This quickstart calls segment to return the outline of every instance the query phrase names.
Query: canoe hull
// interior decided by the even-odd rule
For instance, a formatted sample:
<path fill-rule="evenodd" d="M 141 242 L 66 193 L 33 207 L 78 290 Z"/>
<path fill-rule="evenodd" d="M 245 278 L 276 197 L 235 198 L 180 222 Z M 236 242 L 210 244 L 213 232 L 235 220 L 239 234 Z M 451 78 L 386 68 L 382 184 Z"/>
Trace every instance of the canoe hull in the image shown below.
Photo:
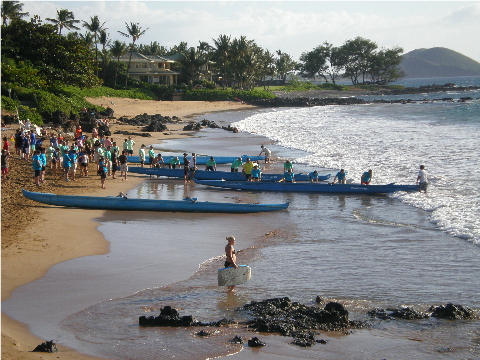
<path fill-rule="evenodd" d="M 238 181 L 246 181 L 245 175 L 241 172 L 212 171 L 196 170 L 194 176 L 195 179 L 200 180 L 215 180 Z M 156 176 L 163 176 L 183 179 L 184 175 L 184 170 L 182 169 L 156 168 L 136 167 L 129 167 L 129 172 L 142 174 Z M 282 180 L 284 174 L 274 174 L 262 173 L 262 181 L 270 182 Z M 309 181 L 308 174 L 296 174 L 294 178 L 298 181 Z M 332 176 L 329 174 L 327 175 L 322 175 L 317 178 L 322 181 L 327 180 Z"/>
<path fill-rule="evenodd" d="M 263 182 L 246 182 L 222 181 L 194 180 L 198 184 L 212 186 L 221 188 L 242 190 L 255 191 L 293 192 L 310 193 L 328 193 L 351 194 L 386 194 L 401 191 L 411 192 L 418 191 L 418 185 L 402 185 L 398 184 L 374 185 L 346 184 L 307 183 Z"/>
<path fill-rule="evenodd" d="M 178 212 L 220 213 L 250 213 L 274 211 L 286 209 L 288 208 L 289 203 L 279 204 L 253 204 L 202 202 L 186 200 L 162 200 L 140 199 L 128 199 L 121 197 L 102 197 L 59 195 L 46 193 L 30 192 L 22 189 L 23 195 L 27 198 L 45 204 L 51 205 L 73 207 L 87 209 L 116 210 L 141 211 Z"/>
<path fill-rule="evenodd" d="M 239 157 L 223 156 L 214 157 L 216 164 L 230 164 Z M 205 165 L 210 158 L 210 156 L 196 156 L 196 165 Z M 248 157 L 252 161 L 258 161 L 266 159 L 264 156 L 252 156 L 242 155 L 241 158 L 244 163 Z M 140 163 L 140 156 L 128 156 L 128 163 Z M 165 163 L 169 163 L 170 159 L 176 156 L 163 156 Z M 181 165 L 183 165 L 183 156 L 178 156 Z M 149 165 L 149 159 L 147 155 L 146 162 Z"/>

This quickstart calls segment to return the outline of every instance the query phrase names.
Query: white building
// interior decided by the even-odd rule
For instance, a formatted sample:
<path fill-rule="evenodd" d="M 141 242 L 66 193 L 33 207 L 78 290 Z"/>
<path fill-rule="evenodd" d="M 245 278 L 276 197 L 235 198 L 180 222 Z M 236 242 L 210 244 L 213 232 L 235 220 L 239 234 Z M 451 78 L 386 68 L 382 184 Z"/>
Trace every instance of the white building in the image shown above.
<path fill-rule="evenodd" d="M 129 69 L 128 70 L 130 77 L 138 79 L 141 81 L 151 84 L 166 85 L 177 85 L 177 77 L 181 74 L 170 69 L 172 65 L 175 61 L 167 59 L 161 56 L 155 55 L 143 55 L 137 52 L 133 52 Z M 120 61 L 128 64 L 130 57 L 130 52 L 128 52 L 119 58 Z"/>

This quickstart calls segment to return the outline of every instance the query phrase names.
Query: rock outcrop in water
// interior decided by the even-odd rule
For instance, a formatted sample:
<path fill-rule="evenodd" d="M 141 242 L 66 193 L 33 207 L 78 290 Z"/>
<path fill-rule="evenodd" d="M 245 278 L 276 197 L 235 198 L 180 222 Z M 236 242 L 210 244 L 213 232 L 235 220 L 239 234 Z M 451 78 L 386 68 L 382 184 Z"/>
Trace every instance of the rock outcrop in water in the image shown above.
<path fill-rule="evenodd" d="M 374 309 L 368 312 L 368 315 L 383 320 L 392 320 L 396 319 L 409 320 L 426 319 L 431 317 L 456 320 L 469 319 L 475 319 L 475 314 L 473 310 L 467 307 L 463 307 L 462 305 L 455 305 L 449 302 L 448 304 L 439 306 L 432 306 L 425 312 L 417 311 L 408 307 L 380 309 Z"/>
<path fill-rule="evenodd" d="M 362 328 L 364 323 L 357 321 L 351 321 L 348 317 L 348 312 L 341 303 L 331 302 L 327 303 L 324 309 L 314 306 L 307 306 L 296 302 L 292 302 L 288 297 L 265 300 L 261 302 L 252 302 L 240 308 L 239 311 L 247 312 L 254 316 L 255 318 L 246 322 L 247 326 L 256 331 L 273 333 L 277 333 L 287 336 L 293 336 L 303 331 L 312 330 L 339 331 L 351 328 Z"/>

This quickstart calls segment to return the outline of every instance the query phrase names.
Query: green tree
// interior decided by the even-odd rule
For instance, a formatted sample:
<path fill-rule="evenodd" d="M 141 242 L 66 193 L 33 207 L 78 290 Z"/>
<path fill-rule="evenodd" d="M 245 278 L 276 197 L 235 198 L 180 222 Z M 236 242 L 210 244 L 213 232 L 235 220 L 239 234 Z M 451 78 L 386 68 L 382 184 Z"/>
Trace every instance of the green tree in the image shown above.
<path fill-rule="evenodd" d="M 75 20 L 75 18 L 73 12 L 69 11 L 66 9 L 60 9 L 62 10 L 57 10 L 57 17 L 55 18 L 47 18 L 45 19 L 53 23 L 57 26 L 58 32 L 60 34 L 62 33 L 62 29 L 64 28 L 68 30 L 75 29 L 75 30 L 79 30 L 80 28 L 75 25 L 75 24 L 80 22 L 80 20 Z"/>
<path fill-rule="evenodd" d="M 29 12 L 22 12 L 24 4 L 19 2 L 20 1 L 2 1 L 1 8 L 2 24 L 6 26 L 9 19 L 11 21 L 16 19 L 20 19 L 23 17 L 29 16 Z"/>
<path fill-rule="evenodd" d="M 48 79 L 49 84 L 73 85 L 79 87 L 91 87 L 99 85 L 99 80 L 95 75 L 95 69 L 92 52 L 83 41 L 76 39 L 70 39 L 58 34 L 56 26 L 49 24 L 41 24 L 17 20 L 6 26 L 2 26 L 2 57 L 15 59 L 17 63 L 23 61 L 31 63 L 33 67 L 39 70 L 38 75 Z"/>
<path fill-rule="evenodd" d="M 260 62 L 261 66 L 260 75 L 263 81 L 264 85 L 264 89 L 267 90 L 269 89 L 269 84 L 267 87 L 266 77 L 269 76 L 272 78 L 275 76 L 276 72 L 275 59 L 275 55 L 268 50 L 262 52 L 262 54 L 260 58 Z"/>
<path fill-rule="evenodd" d="M 365 79 L 370 67 L 369 61 L 377 48 L 378 47 L 376 43 L 372 41 L 361 37 L 358 37 L 352 40 L 348 40 L 341 46 L 340 55 L 341 60 L 340 60 L 345 70 L 345 76 L 349 77 L 354 85 L 359 83 L 360 81 L 365 82 Z"/>
<path fill-rule="evenodd" d="M 120 40 L 115 40 L 111 46 L 110 49 L 111 54 L 117 59 L 114 84 L 114 89 L 116 89 L 116 86 L 118 74 L 118 70 L 121 65 L 120 61 L 120 57 L 124 55 L 125 54 L 127 50 L 127 45 L 123 42 L 118 41 Z"/>
<path fill-rule="evenodd" d="M 197 75 L 199 69 L 207 63 L 208 59 L 205 51 L 204 51 L 199 47 L 196 48 L 192 47 L 187 50 L 181 53 L 182 57 L 180 62 L 186 74 L 187 82 L 192 83 L 196 79 Z"/>
<path fill-rule="evenodd" d="M 398 80 L 400 78 L 405 76 L 404 72 L 400 70 L 398 66 L 400 65 L 402 59 L 401 54 L 403 53 L 403 49 L 400 47 L 395 47 L 391 49 L 383 49 L 372 55 L 369 61 L 370 67 L 368 72 L 371 78 L 371 81 L 377 84 L 385 84 L 394 81 Z"/>
<path fill-rule="evenodd" d="M 149 29 L 142 30 L 138 23 L 133 23 L 127 24 L 126 22 L 127 32 L 123 33 L 125 32 L 118 31 L 120 34 L 124 36 L 132 39 L 132 42 L 130 46 L 130 55 L 127 70 L 127 72 L 130 68 L 131 61 L 133 54 L 133 53 L 135 46 L 135 42 Z M 127 89 L 128 81 L 128 75 L 127 73 L 125 85 L 125 89 Z"/>
<path fill-rule="evenodd" d="M 288 74 L 292 72 L 296 67 L 296 63 L 289 54 L 284 53 L 280 50 L 277 50 L 277 55 L 278 53 L 279 57 L 276 61 L 276 66 L 277 72 L 281 77 L 284 83 L 286 82 L 286 78 Z"/>
<path fill-rule="evenodd" d="M 214 43 L 214 51 L 213 58 L 217 65 L 221 69 L 222 81 L 222 86 L 224 90 L 228 81 L 228 73 L 227 69 L 229 65 L 230 58 L 231 42 L 231 36 L 227 35 L 220 35 L 217 39 L 213 39 Z"/>
<path fill-rule="evenodd" d="M 91 34 L 92 32 L 94 40 L 95 48 L 95 62 L 98 62 L 98 43 L 97 39 L 99 35 L 100 31 L 104 29 L 105 22 L 101 23 L 100 22 L 99 18 L 96 14 L 95 16 L 90 18 L 90 22 L 89 23 L 85 21 L 84 20 L 83 25 Z M 98 75 L 98 69 L 97 71 L 97 77 Z"/>

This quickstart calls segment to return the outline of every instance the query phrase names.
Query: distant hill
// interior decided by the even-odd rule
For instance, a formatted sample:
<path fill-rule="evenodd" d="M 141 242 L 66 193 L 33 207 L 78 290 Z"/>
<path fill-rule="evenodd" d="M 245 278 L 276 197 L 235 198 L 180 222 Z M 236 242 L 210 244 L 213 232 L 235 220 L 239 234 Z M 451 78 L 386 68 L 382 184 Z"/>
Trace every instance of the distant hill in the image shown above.
<path fill-rule="evenodd" d="M 406 78 L 420 78 L 443 77 L 466 76 L 480 76 L 480 63 L 464 55 L 449 49 L 440 47 L 426 49 L 417 49 L 403 55 L 402 62 L 400 66 L 402 70 L 406 73 Z"/>

